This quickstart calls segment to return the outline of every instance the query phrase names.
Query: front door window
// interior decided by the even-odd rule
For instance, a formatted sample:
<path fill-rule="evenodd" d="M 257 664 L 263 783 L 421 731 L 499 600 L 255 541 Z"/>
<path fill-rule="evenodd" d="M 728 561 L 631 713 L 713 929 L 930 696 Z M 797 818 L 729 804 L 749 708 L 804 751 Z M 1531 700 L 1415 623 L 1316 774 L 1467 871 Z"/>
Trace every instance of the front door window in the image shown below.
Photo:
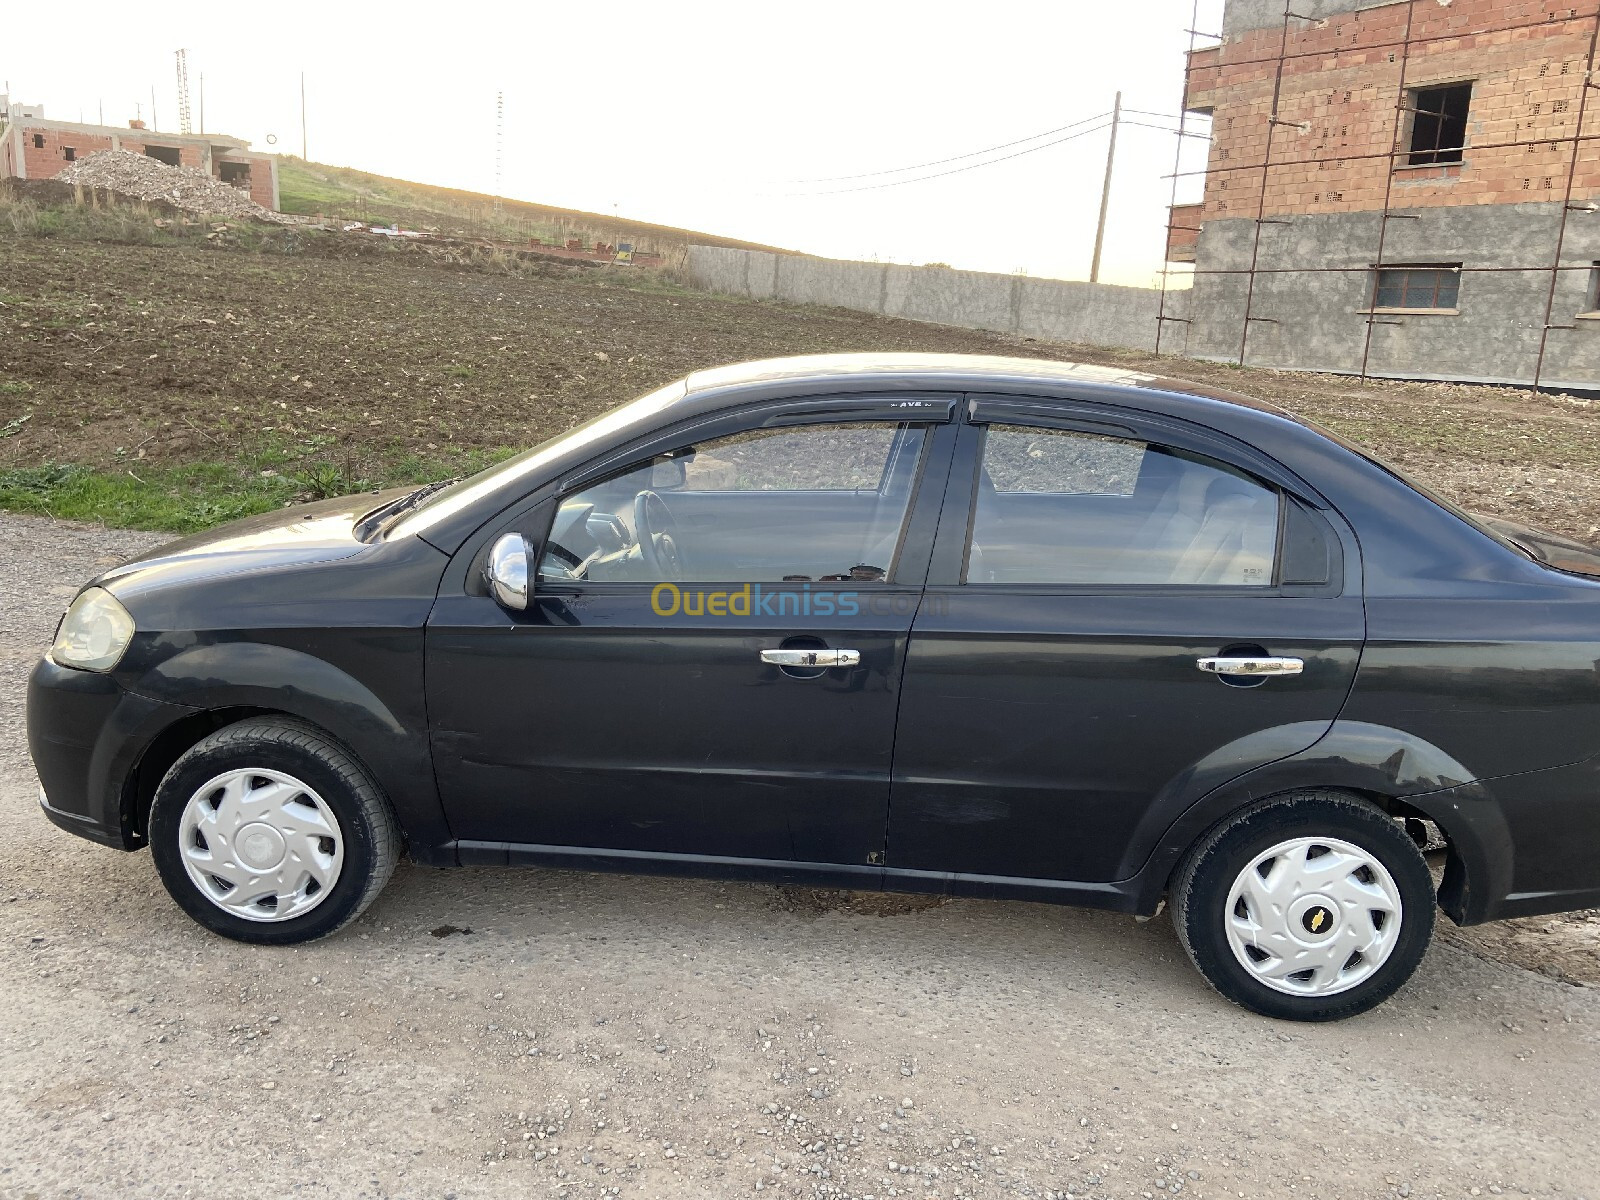
<path fill-rule="evenodd" d="M 578 491 L 562 501 L 541 555 L 539 574 L 542 581 L 790 583 L 882 583 L 891 575 L 924 438 L 922 427 L 877 423 L 807 425 L 750 431 L 684 447 Z"/>

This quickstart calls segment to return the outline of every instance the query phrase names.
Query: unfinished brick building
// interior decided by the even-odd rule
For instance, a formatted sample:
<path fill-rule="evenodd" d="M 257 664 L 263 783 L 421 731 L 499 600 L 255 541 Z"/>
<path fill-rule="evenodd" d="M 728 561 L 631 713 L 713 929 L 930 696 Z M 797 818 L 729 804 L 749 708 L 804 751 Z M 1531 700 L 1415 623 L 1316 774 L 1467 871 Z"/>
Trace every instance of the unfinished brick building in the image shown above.
<path fill-rule="evenodd" d="M 44 179 L 53 177 L 74 161 L 100 150 L 120 149 L 145 154 L 170 165 L 194 167 L 247 191 L 256 203 L 277 211 L 279 200 L 276 155 L 250 151 L 248 141 L 215 134 L 180 134 L 151 131 L 134 121 L 126 128 L 46 120 L 42 108 L 11 105 L 0 95 L 0 178 Z"/>
<path fill-rule="evenodd" d="M 1185 105 L 1213 119 L 1202 203 L 1173 208 L 1168 260 L 1196 264 L 1189 328 L 1166 333 L 1192 355 L 1268 366 L 1591 389 L 1600 388 L 1600 81 L 1594 74 L 1600 0 L 1288 0 L 1227 0 L 1220 43 L 1191 53 Z"/>

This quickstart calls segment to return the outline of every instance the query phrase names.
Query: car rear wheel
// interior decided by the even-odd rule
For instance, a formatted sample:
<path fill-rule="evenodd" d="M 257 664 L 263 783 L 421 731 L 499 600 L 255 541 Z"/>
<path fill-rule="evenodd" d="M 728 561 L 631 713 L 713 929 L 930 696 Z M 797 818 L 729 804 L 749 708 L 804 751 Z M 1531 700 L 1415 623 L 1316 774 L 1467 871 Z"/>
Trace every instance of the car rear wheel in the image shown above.
<path fill-rule="evenodd" d="M 1420 850 L 1394 820 L 1366 802 L 1336 791 L 1306 791 L 1280 797 L 1221 822 L 1193 849 L 1176 877 L 1171 894 L 1174 920 L 1181 940 L 1195 966 L 1221 995 L 1255 1012 L 1282 1019 L 1325 1021 L 1356 1015 L 1384 1001 L 1405 983 L 1422 959 L 1432 934 L 1435 907 L 1430 873 Z"/>
<path fill-rule="evenodd" d="M 163 883 L 179 906 L 206 928 L 239 941 L 288 945 L 328 935 L 358 917 L 387 882 L 400 852 L 400 832 L 383 796 L 349 753 L 312 727 L 285 720 L 251 720 L 219 730 L 199 742 L 175 763 L 159 786 L 150 812 L 150 846 Z"/>

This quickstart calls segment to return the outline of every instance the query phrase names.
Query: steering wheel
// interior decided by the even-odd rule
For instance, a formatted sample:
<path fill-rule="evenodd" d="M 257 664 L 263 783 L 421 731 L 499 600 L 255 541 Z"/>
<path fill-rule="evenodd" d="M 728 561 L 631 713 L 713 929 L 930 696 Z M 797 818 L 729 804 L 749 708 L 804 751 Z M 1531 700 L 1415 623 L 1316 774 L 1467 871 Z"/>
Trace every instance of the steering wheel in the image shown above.
<path fill-rule="evenodd" d="M 665 500 L 654 490 L 644 489 L 639 492 L 634 502 L 633 512 L 635 533 L 641 560 L 653 581 L 677 581 L 683 577 L 684 560 L 676 539 L 678 525 Z"/>

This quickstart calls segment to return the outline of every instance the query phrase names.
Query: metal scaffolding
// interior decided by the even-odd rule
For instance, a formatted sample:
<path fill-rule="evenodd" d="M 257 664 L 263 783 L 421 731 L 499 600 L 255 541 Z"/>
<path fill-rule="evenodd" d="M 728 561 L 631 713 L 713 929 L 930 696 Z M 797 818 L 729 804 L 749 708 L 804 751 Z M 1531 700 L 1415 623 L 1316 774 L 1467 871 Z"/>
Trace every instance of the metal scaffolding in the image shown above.
<path fill-rule="evenodd" d="M 1187 102 L 1187 70 L 1184 85 L 1184 95 L 1180 97 L 1178 125 L 1175 138 L 1174 161 L 1168 210 L 1167 247 L 1163 254 L 1155 343 L 1155 353 L 1160 354 L 1163 335 L 1168 322 L 1188 324 L 1190 319 L 1167 315 L 1167 304 L 1171 263 L 1167 257 L 1174 228 L 1172 224 L 1182 170 L 1182 155 L 1190 112 Z M 1191 18 L 1187 31 L 1188 41 L 1186 64 L 1191 59 L 1200 38 L 1217 36 L 1204 34 L 1198 30 L 1199 0 L 1193 0 Z M 1198 239 L 1199 225 L 1192 228 Z"/>
<path fill-rule="evenodd" d="M 1328 50 L 1289 52 L 1293 22 L 1318 20 L 1295 12 L 1291 3 L 1285 3 L 1277 56 L 1225 62 L 1230 67 L 1273 65 L 1274 76 L 1265 142 L 1260 161 L 1230 164 L 1208 162 L 1202 171 L 1182 171 L 1180 135 L 1171 180 L 1175 206 L 1180 178 L 1248 172 L 1260 174 L 1260 192 L 1253 221 L 1250 263 L 1245 267 L 1204 268 L 1197 261 L 1189 276 L 1242 275 L 1246 280 L 1237 363 L 1247 365 L 1251 324 L 1278 323 L 1272 318 L 1255 315 L 1257 280 L 1263 274 L 1368 273 L 1372 282 L 1359 365 L 1352 364 L 1352 373 L 1368 378 L 1374 325 L 1398 323 L 1381 319 L 1377 303 L 1378 269 L 1384 264 L 1392 221 L 1418 219 L 1417 213 L 1395 212 L 1393 187 L 1398 159 L 1410 153 L 1406 143 L 1404 115 L 1420 113 L 1409 101 L 1412 57 L 1416 47 L 1438 41 L 1588 23 L 1589 35 L 1573 132 L 1562 136 L 1519 137 L 1508 141 L 1471 144 L 1467 151 L 1571 145 L 1552 261 L 1524 266 L 1460 266 L 1459 273 L 1540 272 L 1550 276 L 1531 386 L 1542 385 L 1550 330 L 1575 328 L 1552 321 L 1562 271 L 1590 271 L 1590 265 L 1562 265 L 1570 217 L 1575 208 L 1594 213 L 1592 205 L 1573 206 L 1573 194 L 1583 145 L 1600 141 L 1600 133 L 1583 133 L 1592 91 L 1600 86 L 1595 77 L 1596 56 L 1600 49 L 1600 10 L 1580 16 L 1575 9 L 1537 21 L 1523 21 L 1425 36 L 1416 35 L 1418 6 L 1431 0 L 1406 0 L 1406 18 L 1402 38 Z M 1259 264 L 1263 226 L 1287 223 L 1287 218 L 1268 215 L 1268 186 L 1275 171 L 1289 167 L 1366 161 L 1383 158 L 1388 165 L 1374 262 L 1365 266 L 1301 266 L 1264 268 Z M 1299 126 L 1280 114 L 1286 65 L 1297 60 L 1387 50 L 1396 67 L 1396 98 L 1389 148 L 1379 151 L 1274 159 L 1275 134 L 1281 125 Z M 1163 265 L 1155 347 L 1160 351 L 1163 331 L 1170 322 L 1193 320 L 1167 314 L 1170 264 Z M 1198 37 L 1218 37 L 1197 32 L 1191 19 L 1189 53 L 1191 62 Z M 1186 74 L 1183 116 L 1188 116 L 1188 79 Z M 1168 232 L 1190 227 L 1173 225 L 1169 214 Z"/>

